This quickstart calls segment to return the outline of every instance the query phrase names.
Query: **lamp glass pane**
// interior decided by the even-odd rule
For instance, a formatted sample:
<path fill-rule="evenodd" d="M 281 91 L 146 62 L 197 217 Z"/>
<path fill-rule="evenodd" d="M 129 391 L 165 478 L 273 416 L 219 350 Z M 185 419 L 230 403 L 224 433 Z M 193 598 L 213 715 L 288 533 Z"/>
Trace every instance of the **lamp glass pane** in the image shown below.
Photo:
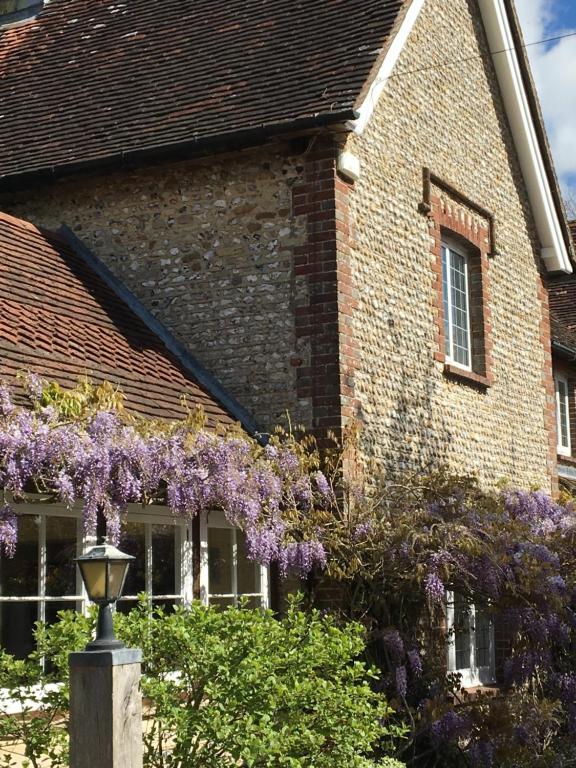
<path fill-rule="evenodd" d="M 89 562 L 80 560 L 79 564 L 88 595 L 91 600 L 103 600 L 107 598 L 106 591 L 106 563 L 103 561 L 97 561 Z"/>
<path fill-rule="evenodd" d="M 112 561 L 109 564 L 109 569 L 110 575 L 109 579 L 108 599 L 112 600 L 116 600 L 121 593 L 123 585 L 125 574 L 129 564 L 129 561 L 124 560 L 116 562 Z"/>

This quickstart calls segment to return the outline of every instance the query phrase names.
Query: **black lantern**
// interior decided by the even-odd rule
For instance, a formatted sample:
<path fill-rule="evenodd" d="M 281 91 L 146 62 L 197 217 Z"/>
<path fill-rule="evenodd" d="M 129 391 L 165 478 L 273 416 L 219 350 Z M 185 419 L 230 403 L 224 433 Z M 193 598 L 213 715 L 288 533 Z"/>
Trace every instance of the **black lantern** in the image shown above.
<path fill-rule="evenodd" d="M 98 621 L 96 638 L 86 646 L 86 651 L 116 650 L 124 647 L 123 643 L 115 638 L 110 605 L 115 602 L 121 595 L 129 565 L 135 558 L 122 552 L 104 540 L 103 544 L 92 547 L 85 555 L 76 558 L 89 599 L 99 605 Z"/>

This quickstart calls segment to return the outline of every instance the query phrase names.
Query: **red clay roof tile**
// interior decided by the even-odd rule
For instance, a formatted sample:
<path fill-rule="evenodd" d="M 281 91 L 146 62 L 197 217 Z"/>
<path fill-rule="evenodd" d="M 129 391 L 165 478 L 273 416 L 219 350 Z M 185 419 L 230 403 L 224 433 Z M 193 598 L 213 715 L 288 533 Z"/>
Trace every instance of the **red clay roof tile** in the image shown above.
<path fill-rule="evenodd" d="M 0 213 L 0 301 L 2 305 L 0 320 L 0 377 L 13 380 L 18 370 L 30 370 L 66 386 L 72 386 L 85 374 L 97 382 L 107 380 L 123 387 L 128 408 L 143 415 L 159 418 L 182 418 L 185 413 L 180 400 L 182 395 L 187 394 L 189 403 L 203 405 L 210 425 L 232 423 L 235 419 L 212 395 L 208 393 L 166 348 L 163 343 L 146 325 L 106 284 L 59 235 L 41 230 L 28 223 Z"/>
<path fill-rule="evenodd" d="M 206 0 L 52 0 L 38 17 L 0 32 L 0 171 L 4 178 L 66 166 L 75 166 L 108 158 L 275 126 L 288 126 L 306 119 L 332 119 L 354 107 L 405 4 L 405 0 L 229 0 L 217 3 Z"/>

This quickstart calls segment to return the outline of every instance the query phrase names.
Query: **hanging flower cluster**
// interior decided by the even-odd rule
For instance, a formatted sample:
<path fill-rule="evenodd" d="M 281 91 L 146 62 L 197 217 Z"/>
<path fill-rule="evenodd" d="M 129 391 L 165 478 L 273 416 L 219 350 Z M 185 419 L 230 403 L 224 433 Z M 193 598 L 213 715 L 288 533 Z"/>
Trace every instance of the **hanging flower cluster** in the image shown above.
<path fill-rule="evenodd" d="M 200 514 L 222 509 L 228 521 L 246 532 L 249 556 L 262 564 L 277 562 L 283 572 L 293 570 L 303 574 L 325 563 L 325 550 L 315 530 L 291 529 L 290 518 L 299 519 L 315 507 L 330 507 L 333 493 L 325 476 L 318 470 L 313 451 L 307 452 L 293 440 L 273 439 L 264 447 L 239 431 L 222 434 L 211 433 L 188 422 L 155 427 L 123 418 L 119 410 L 84 409 L 80 418 L 68 418 L 69 407 L 56 407 L 66 401 L 46 405 L 42 387 L 32 379 L 33 408 L 16 407 L 6 386 L 0 388 L 0 489 L 17 501 L 33 490 L 70 506 L 81 503 L 86 531 L 95 533 L 98 513 L 105 517 L 109 537 L 118 541 L 121 522 L 129 504 L 165 503 L 175 515 L 190 519 Z M 17 504 L 0 508 L 0 546 L 8 556 L 15 552 L 17 535 Z"/>

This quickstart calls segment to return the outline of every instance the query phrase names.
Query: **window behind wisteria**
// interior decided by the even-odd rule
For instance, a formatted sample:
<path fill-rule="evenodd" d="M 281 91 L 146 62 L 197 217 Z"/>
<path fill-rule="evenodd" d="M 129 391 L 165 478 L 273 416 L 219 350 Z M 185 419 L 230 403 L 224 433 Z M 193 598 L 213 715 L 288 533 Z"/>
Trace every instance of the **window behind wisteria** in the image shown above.
<path fill-rule="evenodd" d="M 122 527 L 120 548 L 136 558 L 129 568 L 122 597 L 116 609 L 126 613 L 136 605 L 139 595 L 145 593 L 153 605 L 169 608 L 177 604 L 188 604 L 197 596 L 203 601 L 224 607 L 237 604 L 244 595 L 251 607 L 268 607 L 268 570 L 248 559 L 245 535 L 232 527 L 218 513 L 200 519 L 200 541 L 193 542 L 193 523 L 176 518 L 165 507 L 149 507 L 145 510 L 136 506 Z M 34 647 L 33 631 L 36 621 L 54 622 L 62 609 L 86 610 L 87 604 L 86 593 L 73 560 L 95 543 L 84 532 L 79 510 L 69 510 L 60 505 L 44 505 L 25 504 L 18 510 L 19 528 L 18 546 L 14 558 L 0 555 L 0 646 L 19 658 L 24 658 Z M 196 587 L 201 593 L 194 595 L 194 549 L 196 545 L 201 563 Z"/>
<path fill-rule="evenodd" d="M 556 402 L 557 432 L 558 441 L 557 450 L 562 455 L 571 455 L 571 441 L 570 428 L 569 387 L 567 379 L 561 376 L 555 376 Z"/>
<path fill-rule="evenodd" d="M 469 602 L 457 593 L 448 593 L 447 613 L 449 637 L 448 660 L 448 671 L 460 674 L 462 685 L 468 687 L 493 683 L 495 679 L 495 655 L 493 623 L 487 611 Z"/>

